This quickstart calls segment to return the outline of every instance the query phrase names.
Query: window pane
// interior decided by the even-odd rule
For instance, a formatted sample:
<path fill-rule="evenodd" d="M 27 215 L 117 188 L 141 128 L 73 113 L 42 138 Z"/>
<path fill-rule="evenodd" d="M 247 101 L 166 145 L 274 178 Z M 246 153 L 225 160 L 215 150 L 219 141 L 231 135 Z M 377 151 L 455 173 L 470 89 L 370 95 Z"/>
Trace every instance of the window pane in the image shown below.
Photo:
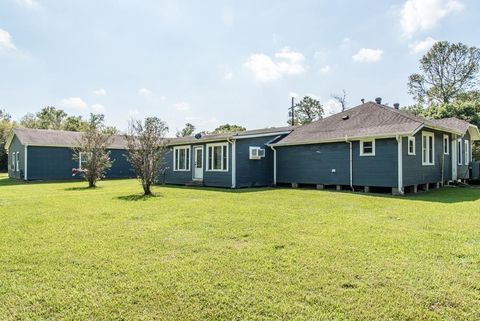
<path fill-rule="evenodd" d="M 226 170 L 227 168 L 227 161 L 228 163 L 227 156 L 228 158 L 227 151 L 227 146 L 225 146 L 227 145 L 223 146 L 223 154 L 222 152 L 223 160 L 223 168 L 221 169 Z"/>
<path fill-rule="evenodd" d="M 213 163 L 212 165 L 213 155 L 213 149 L 210 145 L 210 147 L 208 147 L 208 169 L 213 169 Z"/>
<path fill-rule="evenodd" d="M 190 149 L 185 149 L 186 157 L 185 169 L 188 170 L 190 169 Z"/>
<path fill-rule="evenodd" d="M 457 146 L 458 149 L 457 154 L 457 158 L 458 164 L 461 164 L 462 156 L 462 147 L 461 149 L 462 145 L 460 140 L 459 139 Z"/>
<path fill-rule="evenodd" d="M 428 159 L 428 163 L 433 163 L 433 136 L 429 136 L 428 139 L 429 145 L 428 143 L 429 148 Z"/>
<path fill-rule="evenodd" d="M 196 168 L 202 168 L 203 166 L 202 162 L 203 162 L 201 149 L 196 149 L 196 153 L 195 158 Z"/>
<path fill-rule="evenodd" d="M 214 147 L 213 164 L 213 169 L 217 170 L 221 169 L 222 153 L 222 151 L 221 146 L 216 146 Z"/>
<path fill-rule="evenodd" d="M 174 169 L 177 170 L 178 170 L 178 149 L 175 149 L 174 152 L 175 160 Z"/>
<path fill-rule="evenodd" d="M 185 149 L 179 149 L 179 156 L 178 165 L 178 169 L 181 170 L 185 169 Z"/>

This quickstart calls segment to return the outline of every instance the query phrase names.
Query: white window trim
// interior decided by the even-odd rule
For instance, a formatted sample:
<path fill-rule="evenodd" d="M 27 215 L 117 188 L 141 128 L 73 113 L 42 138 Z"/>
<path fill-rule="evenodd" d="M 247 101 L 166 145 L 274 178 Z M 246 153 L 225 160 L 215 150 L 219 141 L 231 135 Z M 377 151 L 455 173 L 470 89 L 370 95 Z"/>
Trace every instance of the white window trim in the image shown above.
<path fill-rule="evenodd" d="M 360 140 L 360 156 L 375 156 L 375 139 L 363 139 L 365 140 Z M 365 153 L 363 152 L 364 148 L 364 142 L 372 142 L 372 152 L 370 153 Z"/>
<path fill-rule="evenodd" d="M 191 156 L 191 147 L 189 146 L 178 146 L 173 148 L 173 171 L 178 172 L 186 172 L 190 171 Z M 178 150 L 186 150 L 186 156 L 188 152 L 189 157 L 188 158 L 188 163 L 186 159 L 185 169 L 178 169 L 177 165 L 176 152 Z"/>
<path fill-rule="evenodd" d="M 423 131 L 422 132 L 422 165 L 425 166 L 431 166 L 435 165 L 435 136 L 433 132 Z M 427 162 L 424 158 L 424 156 L 429 154 L 429 137 L 432 137 L 432 145 L 433 143 L 432 150 L 432 159 Z M 425 140 L 427 144 L 427 146 L 423 146 L 424 142 L 423 136 L 424 137 L 428 138 Z M 424 148 L 426 148 L 426 152 L 425 155 L 424 154 Z"/>
<path fill-rule="evenodd" d="M 259 160 L 264 157 L 265 157 L 265 150 L 258 146 L 249 146 L 249 159 L 252 160 Z M 253 154 L 253 151 L 257 151 L 256 154 L 258 155 L 254 156 Z M 259 155 L 259 154 L 263 154 L 264 155 Z"/>
<path fill-rule="evenodd" d="M 16 171 L 16 152 L 12 152 L 11 157 L 12 158 L 11 169 L 13 172 Z"/>
<path fill-rule="evenodd" d="M 229 170 L 229 148 L 228 143 L 213 143 L 209 144 L 206 144 L 206 171 L 211 172 L 228 172 Z M 222 147 L 221 167 L 222 169 L 211 169 L 210 158 L 210 147 L 214 147 L 217 146 L 226 146 L 226 151 L 227 155 L 226 156 L 226 160 L 227 164 L 226 165 L 226 169 L 223 169 L 224 162 L 223 148 Z M 213 162 L 213 157 L 212 160 Z"/>
<path fill-rule="evenodd" d="M 407 154 L 410 155 L 416 155 L 416 140 L 414 136 L 410 136 L 412 137 L 408 137 L 407 144 Z M 413 152 L 410 152 L 410 142 L 412 143 L 413 147 Z"/>
<path fill-rule="evenodd" d="M 462 140 L 460 137 L 457 141 L 457 150 L 458 148 L 457 154 L 458 152 L 457 159 L 457 165 L 462 165 L 463 163 L 463 149 Z"/>
<path fill-rule="evenodd" d="M 16 152 L 16 172 L 19 172 L 20 171 L 20 167 L 19 164 L 20 166 L 19 156 L 19 152 Z"/>
<path fill-rule="evenodd" d="M 443 151 L 444 155 L 449 155 L 450 153 L 450 139 L 449 135 L 445 134 L 443 136 Z M 446 150 L 445 152 L 445 148 L 446 146 Z"/>
<path fill-rule="evenodd" d="M 469 140 L 464 140 L 464 158 L 464 163 L 465 165 L 469 165 L 470 155 L 470 149 Z"/>
<path fill-rule="evenodd" d="M 92 154 L 88 152 L 79 152 L 79 167 L 77 168 L 82 169 L 82 158 L 83 158 L 82 156 L 86 154 Z"/>

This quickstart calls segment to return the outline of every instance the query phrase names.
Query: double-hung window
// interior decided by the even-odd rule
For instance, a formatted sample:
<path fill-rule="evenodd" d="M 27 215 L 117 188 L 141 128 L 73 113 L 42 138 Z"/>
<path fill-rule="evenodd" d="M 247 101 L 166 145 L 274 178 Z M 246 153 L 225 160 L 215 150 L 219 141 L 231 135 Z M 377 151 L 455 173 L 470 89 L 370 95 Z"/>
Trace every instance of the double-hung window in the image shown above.
<path fill-rule="evenodd" d="M 16 152 L 16 171 L 19 172 L 20 170 L 20 163 L 19 156 L 19 152 Z"/>
<path fill-rule="evenodd" d="M 408 155 L 414 155 L 416 154 L 415 149 L 415 137 L 411 136 L 413 137 L 408 137 L 408 146 L 407 144 L 408 150 Z"/>
<path fill-rule="evenodd" d="M 228 164 L 229 160 L 228 149 L 228 143 L 219 143 L 215 144 L 207 144 L 207 171 L 228 171 Z"/>
<path fill-rule="evenodd" d="M 369 140 L 361 140 L 360 143 L 360 156 L 375 156 L 375 140 L 373 139 Z"/>
<path fill-rule="evenodd" d="M 14 152 L 12 152 L 11 157 L 12 162 L 11 165 L 11 170 L 14 171 L 15 171 L 16 165 L 16 153 Z"/>
<path fill-rule="evenodd" d="M 448 135 L 444 134 L 443 137 L 443 151 L 444 155 L 449 155 L 450 149 L 449 144 L 450 146 L 450 140 Z"/>
<path fill-rule="evenodd" d="M 79 169 L 83 169 L 84 168 L 86 163 L 89 161 L 89 156 L 90 158 L 91 153 L 85 152 L 80 152 L 79 155 Z"/>
<path fill-rule="evenodd" d="M 434 133 L 430 132 L 422 132 L 422 165 L 434 165 L 434 157 L 435 153 L 434 149 Z"/>
<path fill-rule="evenodd" d="M 462 165 L 462 140 L 460 139 L 458 139 L 457 144 L 457 163 L 458 165 Z"/>
<path fill-rule="evenodd" d="M 174 160 L 173 158 L 174 164 L 174 171 L 189 171 L 190 169 L 190 146 L 181 146 L 179 147 L 174 147 Z"/>
<path fill-rule="evenodd" d="M 464 140 L 464 146 L 465 144 L 464 153 L 465 153 L 464 158 L 464 163 L 465 165 L 469 165 L 470 159 L 470 147 L 469 142 L 468 140 Z"/>

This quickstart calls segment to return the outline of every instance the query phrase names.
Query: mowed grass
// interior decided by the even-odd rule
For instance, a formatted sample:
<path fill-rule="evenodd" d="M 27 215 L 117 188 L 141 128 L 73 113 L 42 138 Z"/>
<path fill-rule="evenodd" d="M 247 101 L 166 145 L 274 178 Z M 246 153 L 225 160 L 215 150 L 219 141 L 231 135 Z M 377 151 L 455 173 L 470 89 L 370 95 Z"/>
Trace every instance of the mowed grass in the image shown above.
<path fill-rule="evenodd" d="M 0 181 L 0 320 L 480 320 L 480 188 L 446 188 L 412 196 L 401 197 L 308 190 L 278 189 L 248 189 L 236 191 L 179 187 L 155 187 L 156 197 L 144 198 L 137 196 L 141 186 L 134 180 L 101 181 L 98 189 L 84 189 L 84 182 L 18 184 L 3 177 Z"/>

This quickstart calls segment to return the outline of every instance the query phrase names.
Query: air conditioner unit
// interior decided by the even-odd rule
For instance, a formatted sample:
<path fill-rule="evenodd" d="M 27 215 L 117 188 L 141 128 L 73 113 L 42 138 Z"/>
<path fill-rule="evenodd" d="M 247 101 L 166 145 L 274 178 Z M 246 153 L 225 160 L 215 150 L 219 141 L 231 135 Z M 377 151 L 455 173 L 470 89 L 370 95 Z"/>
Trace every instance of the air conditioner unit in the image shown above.
<path fill-rule="evenodd" d="M 249 147 L 249 159 L 254 160 L 258 160 L 264 157 L 265 157 L 265 149 L 259 148 L 261 147 L 251 147 L 253 146 Z"/>

